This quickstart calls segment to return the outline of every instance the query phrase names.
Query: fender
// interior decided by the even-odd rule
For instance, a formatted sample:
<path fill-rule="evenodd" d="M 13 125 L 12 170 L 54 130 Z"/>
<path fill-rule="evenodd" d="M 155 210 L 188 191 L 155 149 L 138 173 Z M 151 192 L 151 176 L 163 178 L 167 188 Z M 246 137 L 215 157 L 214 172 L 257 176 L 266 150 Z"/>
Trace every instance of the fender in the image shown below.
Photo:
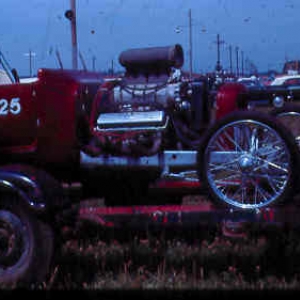
<path fill-rule="evenodd" d="M 217 120 L 230 113 L 236 110 L 241 109 L 241 104 L 238 102 L 240 101 L 239 97 L 244 94 L 246 94 L 246 90 L 247 91 L 245 86 L 239 83 L 226 83 L 220 87 L 216 97 L 216 118 Z"/>
<path fill-rule="evenodd" d="M 61 184 L 49 174 L 42 170 L 27 165 L 15 164 L 2 166 L 0 168 L 0 192 L 11 192 L 20 196 L 20 198 L 34 213 L 43 214 L 55 211 L 67 207 L 69 200 L 64 194 Z"/>

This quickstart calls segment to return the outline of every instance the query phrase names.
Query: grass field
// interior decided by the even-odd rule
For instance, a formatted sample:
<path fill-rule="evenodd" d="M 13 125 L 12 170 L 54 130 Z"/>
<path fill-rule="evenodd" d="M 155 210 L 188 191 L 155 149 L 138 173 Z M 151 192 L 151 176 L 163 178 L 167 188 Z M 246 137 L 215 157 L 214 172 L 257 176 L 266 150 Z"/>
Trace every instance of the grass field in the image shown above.
<path fill-rule="evenodd" d="M 75 232 L 71 230 L 65 232 L 65 238 L 61 252 L 49 280 L 40 289 L 82 289 L 86 290 L 117 289 L 142 289 L 161 290 L 168 289 L 189 289 L 194 290 L 208 289 L 213 290 L 226 289 L 251 289 L 255 290 L 274 289 L 292 290 L 300 288 L 300 232 L 294 229 L 280 228 L 271 226 L 263 228 L 250 228 L 248 234 L 242 238 L 231 238 L 222 236 L 218 228 L 205 227 L 188 230 L 174 229 L 126 231 L 110 229 L 100 229 L 90 224 L 82 223 Z"/>

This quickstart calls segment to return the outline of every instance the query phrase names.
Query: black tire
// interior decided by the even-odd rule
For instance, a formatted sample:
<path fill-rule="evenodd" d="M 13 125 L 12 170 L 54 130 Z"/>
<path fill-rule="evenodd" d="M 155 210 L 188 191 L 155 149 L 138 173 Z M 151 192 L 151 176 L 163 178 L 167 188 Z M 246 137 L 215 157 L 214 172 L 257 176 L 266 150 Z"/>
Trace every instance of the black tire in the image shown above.
<path fill-rule="evenodd" d="M 256 209 L 281 203 L 292 198 L 294 185 L 296 181 L 299 162 L 299 151 L 293 135 L 274 117 L 258 112 L 239 111 L 228 115 L 217 122 L 209 129 L 201 141 L 197 156 L 197 168 L 199 179 L 215 203 L 246 209 Z"/>
<path fill-rule="evenodd" d="M 34 217 L 25 206 L 15 195 L 2 195 L 0 201 L 0 287 L 31 286 L 36 286 L 45 281 L 49 272 L 53 254 L 53 232 L 50 226 Z"/>
<path fill-rule="evenodd" d="M 289 103 L 282 106 L 284 107 L 276 108 L 274 109 L 270 112 L 272 116 L 274 116 L 279 119 L 282 124 L 288 129 L 291 131 L 294 136 L 296 140 L 296 142 L 300 150 L 300 127 L 299 123 L 300 117 L 300 106 L 296 104 Z"/>

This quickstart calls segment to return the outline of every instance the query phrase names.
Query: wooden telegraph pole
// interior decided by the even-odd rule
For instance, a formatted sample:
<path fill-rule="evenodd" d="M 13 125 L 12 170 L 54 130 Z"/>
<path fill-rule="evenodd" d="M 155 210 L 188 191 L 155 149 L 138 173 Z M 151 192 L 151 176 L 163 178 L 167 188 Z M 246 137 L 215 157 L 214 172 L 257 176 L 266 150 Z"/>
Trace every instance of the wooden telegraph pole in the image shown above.
<path fill-rule="evenodd" d="M 193 68 L 192 59 L 193 61 L 192 52 L 192 20 L 191 9 L 189 9 L 189 55 L 190 71 L 190 79 L 192 79 Z"/>
<path fill-rule="evenodd" d="M 32 64 L 33 66 L 33 58 L 36 54 L 36 53 L 31 51 L 31 49 L 29 49 L 29 52 L 24 54 L 24 55 L 29 57 L 29 77 L 32 77 L 33 73 L 32 68 L 33 70 Z"/>
<path fill-rule="evenodd" d="M 65 13 L 65 17 L 70 20 L 71 28 L 71 33 L 72 51 L 72 67 L 73 69 L 77 69 L 78 67 L 78 57 L 77 40 L 76 21 L 76 0 L 70 0 L 70 5 L 71 9 L 67 10 Z"/>
<path fill-rule="evenodd" d="M 241 51 L 241 75 L 244 76 L 244 53 L 245 52 Z"/>
<path fill-rule="evenodd" d="M 222 68 L 220 60 L 220 45 L 224 43 L 225 42 L 220 40 L 220 36 L 221 35 L 217 34 L 217 38 L 216 42 L 217 46 L 217 56 L 216 71 L 219 72 L 223 69 Z"/>
<path fill-rule="evenodd" d="M 233 70 L 232 57 L 232 47 L 230 44 L 229 49 L 229 55 L 230 69 L 230 74 L 233 74 Z"/>
<path fill-rule="evenodd" d="M 239 52 L 238 54 L 239 50 L 239 48 L 237 45 L 235 49 L 236 51 L 236 75 L 238 78 L 239 74 L 239 54 L 238 56 Z"/>

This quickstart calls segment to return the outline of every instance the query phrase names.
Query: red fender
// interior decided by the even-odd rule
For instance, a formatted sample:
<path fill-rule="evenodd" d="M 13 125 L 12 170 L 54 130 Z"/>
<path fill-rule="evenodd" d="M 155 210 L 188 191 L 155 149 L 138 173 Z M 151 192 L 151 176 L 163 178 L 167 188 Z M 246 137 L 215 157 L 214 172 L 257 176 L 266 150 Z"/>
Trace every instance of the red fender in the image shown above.
<path fill-rule="evenodd" d="M 230 113 L 238 109 L 238 107 L 237 100 L 239 95 L 246 92 L 246 87 L 243 85 L 239 83 L 226 83 L 220 87 L 216 96 L 216 121 L 229 113 Z"/>
<path fill-rule="evenodd" d="M 100 112 L 103 110 L 107 109 L 107 107 L 112 107 L 113 95 L 113 88 L 117 85 L 116 81 L 107 81 L 102 84 L 99 88 L 93 100 L 91 111 L 88 122 L 89 122 L 90 133 L 91 137 L 91 142 L 93 138 L 97 136 L 97 132 L 95 129 L 95 125 Z M 84 146 L 83 145 L 83 150 L 87 153 L 92 156 L 96 156 L 100 154 L 102 150 L 98 147 L 93 144 L 95 143 L 90 143 Z"/>
<path fill-rule="evenodd" d="M 112 81 L 107 81 L 102 84 L 99 88 L 94 98 L 90 117 L 90 120 L 89 120 L 91 132 L 94 132 L 94 128 L 96 121 L 97 118 L 101 109 L 101 106 L 110 105 L 111 101 L 112 103 L 113 92 L 112 92 L 114 87 L 116 86 L 116 82 Z"/>

